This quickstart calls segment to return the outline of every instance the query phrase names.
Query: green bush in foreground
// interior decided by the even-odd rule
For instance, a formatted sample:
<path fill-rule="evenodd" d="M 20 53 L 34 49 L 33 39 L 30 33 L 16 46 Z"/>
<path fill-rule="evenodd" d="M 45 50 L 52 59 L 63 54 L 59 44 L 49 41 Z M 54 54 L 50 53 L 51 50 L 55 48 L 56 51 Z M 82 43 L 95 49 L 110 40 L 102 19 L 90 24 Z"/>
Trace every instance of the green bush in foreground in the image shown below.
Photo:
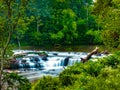
<path fill-rule="evenodd" d="M 106 58 L 101 59 L 100 61 L 102 65 L 110 67 L 108 66 L 111 66 L 113 68 L 117 68 L 117 65 L 120 65 L 120 55 L 119 57 L 120 53 L 116 53 L 115 55 L 112 55 Z"/>
<path fill-rule="evenodd" d="M 50 76 L 46 76 L 45 78 L 45 76 L 41 78 L 33 85 L 32 90 L 58 90 L 59 88 L 59 84 L 60 86 L 59 80 L 57 78 L 53 78 Z"/>
<path fill-rule="evenodd" d="M 103 68 L 101 71 L 101 72 L 98 77 L 96 77 L 92 78 L 89 82 L 86 83 L 86 85 L 83 85 L 83 90 L 120 90 L 120 84 L 119 86 L 120 82 L 120 71 L 119 73 L 120 70 L 118 69 L 113 69 L 110 67 L 105 67 L 107 68 Z"/>

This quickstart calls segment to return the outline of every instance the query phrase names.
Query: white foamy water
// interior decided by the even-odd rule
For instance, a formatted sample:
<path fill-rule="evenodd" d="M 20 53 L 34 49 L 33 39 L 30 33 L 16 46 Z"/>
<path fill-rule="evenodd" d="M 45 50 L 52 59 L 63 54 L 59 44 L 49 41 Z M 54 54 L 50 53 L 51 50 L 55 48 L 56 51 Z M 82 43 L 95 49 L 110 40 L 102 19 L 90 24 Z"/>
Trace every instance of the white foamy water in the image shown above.
<path fill-rule="evenodd" d="M 79 58 L 83 58 L 87 56 L 89 54 L 85 52 L 65 52 L 49 51 L 42 51 L 26 50 L 13 50 L 14 54 L 14 55 L 19 54 L 25 54 L 27 55 L 25 57 L 21 58 L 18 59 L 18 63 L 19 69 L 20 70 L 22 71 L 20 72 L 29 71 L 27 74 L 29 75 L 24 75 L 24 74 L 23 72 L 23 76 L 25 76 L 29 79 L 33 79 L 37 77 L 40 77 L 45 75 L 49 75 L 56 76 L 61 72 L 68 66 L 70 66 L 77 62 L 81 62 L 81 59 Z M 46 59 L 47 60 L 43 60 L 42 57 L 37 54 L 28 54 L 26 53 L 30 53 L 31 52 L 44 52 L 49 56 L 45 57 Z M 92 58 L 100 58 L 105 56 L 106 55 L 101 55 L 99 56 L 93 55 Z M 31 72 L 35 72 L 36 70 L 36 74 L 30 74 Z M 37 57 L 37 62 L 36 60 Z"/>

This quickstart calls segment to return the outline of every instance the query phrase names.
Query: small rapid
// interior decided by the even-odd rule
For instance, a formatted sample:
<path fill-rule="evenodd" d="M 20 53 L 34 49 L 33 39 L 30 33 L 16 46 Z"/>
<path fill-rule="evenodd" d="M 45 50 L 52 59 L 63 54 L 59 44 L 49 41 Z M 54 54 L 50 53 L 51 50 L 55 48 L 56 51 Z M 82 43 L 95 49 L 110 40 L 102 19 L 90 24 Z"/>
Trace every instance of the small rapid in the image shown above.
<path fill-rule="evenodd" d="M 29 79 L 33 79 L 35 78 L 44 76 L 49 75 L 56 76 L 66 68 L 68 67 L 66 66 L 70 66 L 74 64 L 74 63 L 81 62 L 81 58 L 83 58 L 87 56 L 89 54 L 85 52 L 64 52 L 50 51 L 42 51 L 26 50 L 13 50 L 14 54 L 13 53 L 14 57 L 16 55 L 21 55 L 25 54 L 24 55 L 23 57 L 18 57 L 14 59 L 17 61 L 12 62 L 10 65 L 10 69 L 13 70 L 17 70 L 19 71 L 21 75 L 25 76 Z M 94 55 L 90 58 L 100 58 L 105 56 L 107 55 Z M 37 53 L 43 53 L 43 52 L 46 54 L 44 55 L 40 55 Z"/>

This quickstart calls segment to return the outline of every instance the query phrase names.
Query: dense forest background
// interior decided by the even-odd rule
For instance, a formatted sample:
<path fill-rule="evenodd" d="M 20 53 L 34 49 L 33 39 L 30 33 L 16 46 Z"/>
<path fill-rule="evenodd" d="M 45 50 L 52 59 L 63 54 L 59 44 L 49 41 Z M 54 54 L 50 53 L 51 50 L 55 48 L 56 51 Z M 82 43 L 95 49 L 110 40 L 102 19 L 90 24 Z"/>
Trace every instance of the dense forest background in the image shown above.
<path fill-rule="evenodd" d="M 119 23 L 120 25 L 119 19 L 120 21 L 119 13 L 120 15 L 120 9 L 119 4 L 120 6 L 120 1 L 118 0 L 99 0 L 95 2 L 92 1 L 94 0 L 32 0 L 27 7 L 26 13 L 23 14 L 24 18 L 19 18 L 18 24 L 14 31 L 12 36 L 11 43 L 14 44 L 21 46 L 21 45 L 26 46 L 43 46 L 70 45 L 103 45 L 103 44 L 109 47 L 118 47 L 120 39 L 119 40 L 120 35 L 120 31 L 119 33 L 120 27 Z M 4 16 L 4 13 L 1 13 L 0 20 L 0 27 L 1 29 L 4 22 L 4 18 L 1 16 Z M 14 9 L 12 12 L 13 17 L 15 17 L 14 11 L 17 11 L 17 6 L 14 5 Z M 5 31 L 0 34 L 7 32 Z M 1 5 L 1 9 L 3 9 L 2 7 Z"/>
<path fill-rule="evenodd" d="M 22 46 L 60 46 L 65 46 L 90 45 L 104 45 L 108 47 L 112 47 L 115 48 L 119 47 L 120 37 L 120 21 L 119 23 L 120 17 L 120 1 L 118 0 L 95 0 L 97 1 L 89 0 L 37 0 L 23 0 L 22 2 L 28 2 L 22 4 L 21 1 L 19 0 L 14 1 L 14 0 L 8 0 L 4 1 L 1 1 L 0 8 L 0 39 L 1 47 L 4 47 L 6 42 L 10 39 L 10 43 L 19 46 L 19 48 Z"/>

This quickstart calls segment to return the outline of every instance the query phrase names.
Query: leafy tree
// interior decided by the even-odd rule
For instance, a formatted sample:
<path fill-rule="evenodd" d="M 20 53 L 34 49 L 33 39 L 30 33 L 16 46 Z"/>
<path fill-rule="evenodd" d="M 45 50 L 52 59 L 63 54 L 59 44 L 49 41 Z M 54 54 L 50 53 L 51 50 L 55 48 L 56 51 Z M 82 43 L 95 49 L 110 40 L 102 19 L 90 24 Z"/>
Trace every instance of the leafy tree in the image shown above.
<path fill-rule="evenodd" d="M 27 44 L 35 46 L 43 45 L 48 44 L 49 40 L 50 41 L 48 33 L 48 31 L 47 27 L 49 27 L 48 23 L 46 22 L 49 21 L 51 17 L 51 13 L 50 12 L 52 11 L 50 5 L 49 6 L 49 1 L 47 0 L 35 0 L 31 2 L 29 6 L 30 8 L 27 12 L 26 14 L 29 16 L 35 17 L 34 18 L 34 19 L 29 26 L 29 30 L 26 31 L 25 35 L 22 40 L 23 40 L 23 43 L 26 43 L 27 41 Z"/>
<path fill-rule="evenodd" d="M 113 6 L 113 2 L 112 1 L 114 0 L 97 0 L 94 4 L 94 12 L 93 10 L 94 14 L 101 15 L 102 14 L 104 16 L 108 10 L 110 6 L 111 8 Z"/>
<path fill-rule="evenodd" d="M 119 6 L 120 2 L 117 0 L 105 0 L 104 2 L 101 0 L 102 1 L 97 1 L 95 4 L 94 10 L 97 16 L 98 14 L 99 18 L 99 23 L 101 23 L 102 27 L 103 30 L 101 35 L 102 35 L 103 42 L 106 46 L 113 47 L 118 47 L 119 43 L 119 39 L 120 35 L 119 30 L 120 30 L 119 23 L 120 18 L 119 17 L 119 13 L 120 15 L 119 10 L 120 9 Z"/>
<path fill-rule="evenodd" d="M 2 90 L 2 86 L 3 82 L 2 80 L 3 74 L 3 66 L 6 59 L 6 54 L 7 54 L 6 52 L 12 36 L 14 31 L 16 30 L 17 26 L 21 24 L 22 23 L 18 23 L 22 20 L 24 20 L 23 17 L 25 17 L 24 13 L 26 10 L 28 2 L 31 2 L 27 0 L 0 0 L 0 23 L 1 23 L 0 26 L 1 32 L 0 30 L 1 35 L 0 40 L 1 40 L 0 45 L 0 52 L 1 50 L 0 57 L 0 90 Z"/>
<path fill-rule="evenodd" d="M 45 45 L 43 46 L 50 44 L 48 45 L 61 44 L 67 44 L 71 45 L 76 44 L 81 44 L 82 41 L 86 43 L 88 43 L 85 41 L 87 41 L 86 31 L 92 28 L 96 28 L 95 23 L 94 17 L 92 15 L 91 17 L 91 12 L 93 1 L 91 0 L 74 0 L 76 1 L 70 0 L 52 0 L 48 1 L 44 0 L 37 0 L 32 4 L 31 4 L 33 7 L 30 12 L 29 14 L 34 16 L 35 17 L 34 21 L 30 24 L 30 27 L 24 39 L 22 40 L 26 40 L 25 38 L 27 37 L 30 43 L 28 44 L 33 45 Z M 35 33 L 36 32 L 39 34 L 35 35 Z M 37 21 L 39 21 L 39 24 L 37 24 Z M 36 3 L 35 5 L 33 4 Z M 74 25 L 74 29 L 73 27 Z M 70 35 L 71 33 L 71 37 Z"/>
<path fill-rule="evenodd" d="M 13 38 L 11 38 L 17 40 L 18 46 L 20 50 L 21 46 L 21 41 L 23 38 L 25 34 L 29 28 L 28 27 L 30 23 L 34 20 L 34 17 L 31 16 L 30 18 L 26 17 L 27 18 L 20 18 L 18 22 L 18 26 L 17 26 L 15 31 L 13 33 Z"/>
<path fill-rule="evenodd" d="M 86 36 L 87 34 L 90 38 L 89 42 L 90 41 L 89 43 L 94 44 L 102 44 L 101 31 L 99 30 L 89 30 L 86 32 Z"/>
<path fill-rule="evenodd" d="M 58 22 L 61 26 L 62 27 L 60 31 L 58 27 L 56 31 L 58 32 L 52 33 L 51 32 L 51 37 L 54 41 L 54 39 L 58 40 L 62 39 L 63 40 L 63 44 L 71 44 L 73 41 L 75 37 L 76 39 L 77 35 L 77 29 L 76 31 L 77 27 L 75 19 L 75 13 L 70 9 L 66 9 L 62 10 L 62 11 L 61 15 L 62 13 L 62 17 L 60 18 L 62 18 L 61 22 Z"/>
<path fill-rule="evenodd" d="M 109 10 L 108 15 L 106 17 L 106 22 L 105 20 L 106 24 L 104 26 L 105 31 L 104 31 L 102 35 L 105 45 L 111 46 L 114 47 L 118 47 L 119 43 L 120 33 L 120 28 L 119 23 L 120 25 L 119 20 L 120 20 L 119 16 L 120 14 L 119 9 L 113 9 L 111 10 Z M 105 38 L 107 38 L 108 41 L 107 42 Z M 107 33 L 105 36 L 106 31 Z M 112 13 L 110 12 L 112 11 Z"/>
<path fill-rule="evenodd" d="M 40 30 L 40 25 L 41 27 L 44 23 L 45 22 L 40 19 L 46 19 L 44 18 L 48 19 L 46 18 L 50 17 L 50 12 L 51 10 L 49 6 L 48 8 L 49 2 L 50 1 L 44 0 L 34 0 L 33 3 L 30 4 L 31 9 L 28 11 L 30 11 L 30 15 L 33 15 L 35 17 L 36 27 L 36 31 L 39 32 Z"/>
<path fill-rule="evenodd" d="M 66 44 L 74 44 L 74 41 L 78 42 L 77 41 L 80 39 L 85 37 L 81 37 L 81 33 L 83 34 L 82 36 L 86 34 L 82 32 L 85 32 L 88 26 L 86 26 L 91 24 L 87 24 L 89 16 L 90 12 L 90 8 L 92 4 L 92 0 L 86 0 L 88 1 L 82 0 L 75 0 L 77 1 L 70 0 L 72 1 L 64 0 L 56 0 L 55 2 L 54 0 L 53 9 L 54 7 L 53 14 L 54 16 L 52 20 L 55 20 L 50 22 L 52 22 L 54 26 L 50 26 L 53 27 L 51 34 L 52 33 L 53 33 L 51 37 L 55 39 L 53 40 L 56 40 L 56 42 L 60 42 Z M 71 24 L 75 24 L 74 25 L 74 30 L 73 28 Z M 80 20 L 85 22 L 81 22 L 81 26 L 80 24 Z M 69 17 L 72 15 L 74 15 L 74 17 Z M 70 24 L 70 22 L 71 22 L 73 23 Z M 60 36 L 61 36 L 61 38 L 59 37 Z M 83 30 L 82 28 L 83 26 Z M 72 36 L 69 36 L 70 35 Z M 58 35 L 59 34 L 59 36 Z"/>

